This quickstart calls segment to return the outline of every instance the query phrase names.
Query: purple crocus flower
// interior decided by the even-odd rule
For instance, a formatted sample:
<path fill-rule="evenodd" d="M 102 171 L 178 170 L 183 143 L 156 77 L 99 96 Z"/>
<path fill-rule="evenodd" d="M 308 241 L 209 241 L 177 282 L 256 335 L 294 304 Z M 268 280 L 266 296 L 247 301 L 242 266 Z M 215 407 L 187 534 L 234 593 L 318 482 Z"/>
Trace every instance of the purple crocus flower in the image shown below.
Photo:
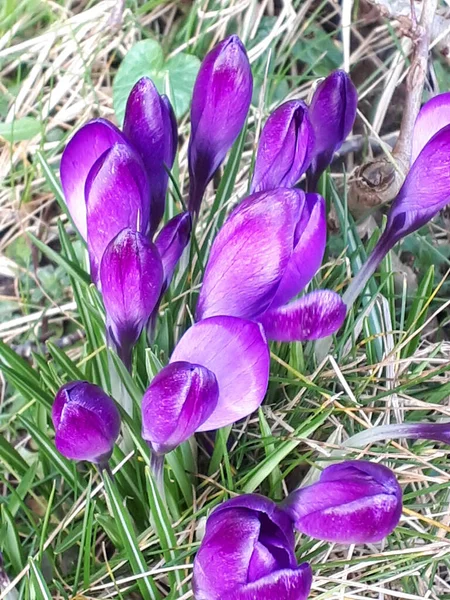
<path fill-rule="evenodd" d="M 438 131 L 450 124 L 450 91 L 439 95 L 432 98 L 423 105 L 416 120 L 413 133 L 411 163 L 415 161 L 424 147 Z"/>
<path fill-rule="evenodd" d="M 108 245 L 103 255 L 100 270 L 100 277 L 103 299 L 106 311 L 106 325 L 108 337 L 127 368 L 131 368 L 131 352 L 157 303 L 160 297 L 163 283 L 163 267 L 159 253 L 155 245 L 149 241 L 144 235 L 128 228 L 121 231 Z"/>
<path fill-rule="evenodd" d="M 166 96 L 160 96 L 153 82 L 148 77 L 143 77 L 134 86 L 128 98 L 124 122 L 124 133 L 141 155 L 150 182 L 151 198 L 151 204 L 150 227 L 151 233 L 155 232 L 164 214 L 169 172 L 173 165 L 177 147 L 177 126 L 175 116 L 171 104 Z"/>
<path fill-rule="evenodd" d="M 281 105 L 270 115 L 262 131 L 258 146 L 251 187 L 251 193 L 275 189 L 281 187 L 293 187 L 310 165 L 314 144 L 314 133 L 309 118 L 306 104 L 299 100 L 292 100 Z"/>
<path fill-rule="evenodd" d="M 159 96 L 150 79 L 142 78 L 133 87 L 128 100 L 123 134 L 116 126 L 104 119 L 97 119 L 88 123 L 75 133 L 65 148 L 61 161 L 60 174 L 65 200 L 73 220 L 83 238 L 88 239 L 88 227 L 86 217 L 86 205 L 85 188 L 89 173 L 98 159 L 115 144 L 126 146 L 129 153 L 137 153 L 142 161 L 141 165 L 149 181 L 141 212 L 151 216 L 151 232 L 155 230 L 163 214 L 168 180 L 167 172 L 173 165 L 177 144 L 177 131 L 175 118 L 169 100 L 164 96 Z M 119 203 L 122 212 L 127 208 Z M 150 207 L 150 192 L 152 200 L 152 207 Z"/>
<path fill-rule="evenodd" d="M 450 446 L 450 422 L 441 422 L 437 423 L 427 422 L 407 422 L 403 423 L 395 423 L 386 425 L 376 426 L 358 433 L 349 438 L 343 446 L 356 448 L 379 441 L 394 439 L 410 439 L 417 440 L 422 439 L 441 442 Z"/>
<path fill-rule="evenodd" d="M 161 257 L 164 271 L 164 277 L 163 292 L 166 290 L 170 283 L 176 266 L 189 242 L 192 228 L 192 220 L 189 212 L 185 212 L 177 215 L 167 222 L 154 241 Z"/>
<path fill-rule="evenodd" d="M 52 408 L 52 418 L 56 433 L 55 444 L 59 452 L 67 458 L 78 461 L 86 460 L 105 467 L 112 453 L 113 448 L 120 431 L 120 415 L 113 399 L 106 394 L 97 386 L 84 381 L 75 381 L 63 385 L 59 390 L 55 398 Z"/>
<path fill-rule="evenodd" d="M 345 317 L 345 307 L 338 295 L 328 290 L 311 292 L 295 302 L 286 304 L 303 290 L 318 270 L 322 261 L 326 240 L 326 224 L 324 199 L 316 194 L 305 194 L 300 190 L 281 188 L 271 191 L 254 194 L 245 199 L 230 215 L 214 241 L 205 273 L 197 307 L 197 319 L 215 315 L 226 314 L 259 321 L 267 328 L 268 338 L 281 341 L 312 340 L 334 332 L 340 327 Z"/>
<path fill-rule="evenodd" d="M 89 172 L 86 182 L 85 191 L 86 197 L 88 245 L 92 279 L 97 286 L 99 282 L 99 267 L 105 249 L 112 239 L 122 230 L 128 227 L 146 234 L 149 226 L 149 185 L 141 160 L 138 155 L 129 145 L 121 144 L 115 144 L 98 159 Z"/>
<path fill-rule="evenodd" d="M 251 101 L 253 84 L 251 69 L 245 49 L 238 36 L 232 35 L 215 46 L 206 56 L 201 65 L 194 87 L 191 109 L 191 134 L 188 152 L 189 172 L 190 176 L 189 207 L 190 212 L 198 214 L 206 187 L 238 136 L 245 122 Z"/>
<path fill-rule="evenodd" d="M 290 520 L 275 503 L 265 497 L 254 494 L 234 498 L 220 505 L 208 518 L 205 535 L 194 561 L 193 584 L 195 600 L 299 600 L 307 600 L 312 582 L 312 571 L 308 563 L 303 563 L 298 567 L 294 551 L 294 536 Z"/>
<path fill-rule="evenodd" d="M 256 323 L 229 316 L 217 316 L 200 321 L 188 329 L 175 348 L 168 366 L 164 367 L 151 383 L 145 394 L 142 407 L 143 437 L 155 453 L 166 452 L 189 438 L 196 432 L 214 430 L 233 423 L 249 415 L 260 406 L 267 390 L 270 358 L 268 347 L 262 327 Z"/>
<path fill-rule="evenodd" d="M 306 535 L 321 540 L 346 544 L 378 542 L 390 534 L 398 524 L 402 509 L 402 491 L 392 471 L 381 465 L 365 461 L 354 460 L 332 465 L 324 469 L 318 482 L 305 488 L 301 488 L 290 494 L 283 504 L 283 508 L 292 520 L 296 529 Z"/>
<path fill-rule="evenodd" d="M 342 144 L 352 129 L 356 115 L 357 105 L 357 91 L 348 75 L 343 71 L 337 71 L 333 72 L 323 81 L 318 86 L 313 96 L 309 109 L 309 117 L 314 130 L 315 144 L 312 162 L 308 176 L 308 187 L 311 191 L 315 190 L 319 179 L 321 175 L 331 162 L 334 154 Z"/>

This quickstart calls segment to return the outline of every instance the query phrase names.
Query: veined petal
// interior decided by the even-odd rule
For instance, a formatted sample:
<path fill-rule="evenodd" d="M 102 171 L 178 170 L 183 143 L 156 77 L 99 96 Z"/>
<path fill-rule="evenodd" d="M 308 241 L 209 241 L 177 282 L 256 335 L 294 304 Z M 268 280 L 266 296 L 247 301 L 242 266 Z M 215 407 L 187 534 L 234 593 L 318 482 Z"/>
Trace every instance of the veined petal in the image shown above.
<path fill-rule="evenodd" d="M 327 229 L 325 200 L 318 194 L 306 194 L 306 205 L 295 233 L 295 247 L 286 268 L 270 308 L 274 308 L 283 305 L 301 292 L 314 276 L 322 264 L 326 243 Z"/>
<path fill-rule="evenodd" d="M 217 404 L 219 393 L 218 385 L 215 375 L 205 367 L 185 362 L 173 362 L 162 369 L 154 378 L 144 395 L 142 403 L 142 437 L 151 447 L 155 453 L 163 454 L 169 452 L 193 435 L 199 426 L 210 416 Z"/>
<path fill-rule="evenodd" d="M 344 322 L 346 314 L 346 306 L 338 294 L 330 290 L 316 290 L 289 304 L 266 311 L 259 319 L 264 328 L 268 339 L 279 341 L 299 341 L 314 340 L 329 336 L 337 331 Z"/>
<path fill-rule="evenodd" d="M 89 173 L 86 183 L 86 194 L 88 237 L 88 246 L 91 268 L 91 275 L 95 284 L 98 280 L 98 271 L 101 259 L 108 243 L 124 228 L 130 228 L 146 234 L 148 230 L 149 218 L 149 207 L 148 200 L 150 192 L 147 178 L 141 161 L 137 153 L 128 145 L 116 144 L 105 153 L 96 162 Z"/>
<path fill-rule="evenodd" d="M 266 340 L 261 327 L 256 323 L 229 316 L 217 316 L 200 321 L 187 330 L 177 345 L 169 362 L 184 361 L 202 365 L 215 374 L 219 388 L 219 398 L 217 406 L 213 413 L 196 431 L 207 431 L 217 429 L 247 416 L 259 407 L 264 398 L 268 383 L 270 356 Z"/>
<path fill-rule="evenodd" d="M 415 123 L 413 134 L 411 164 L 414 162 L 428 141 L 441 129 L 450 124 L 450 92 L 446 92 L 438 95 L 430 99 L 422 106 Z"/>
<path fill-rule="evenodd" d="M 306 600 L 309 594 L 312 582 L 312 570 L 308 563 L 304 563 L 296 569 L 285 569 L 274 572 L 254 582 L 225 593 L 221 595 L 219 600 Z"/>
<path fill-rule="evenodd" d="M 151 232 L 155 231 L 164 214 L 166 196 L 168 181 L 168 171 L 172 168 L 176 151 L 177 137 L 176 121 L 173 116 L 173 111 L 169 101 L 166 97 L 161 97 L 151 79 L 143 77 L 133 87 L 128 98 L 127 103 L 124 124 L 124 132 L 139 152 L 142 158 L 150 184 L 151 198 L 151 209 L 150 213 L 151 225 Z"/>
<path fill-rule="evenodd" d="M 117 127 L 103 119 L 97 119 L 88 123 L 78 130 L 67 144 L 61 159 L 60 174 L 64 197 L 71 216 L 82 237 L 87 240 L 85 185 L 89 171 L 100 156 L 116 143 L 126 143 L 126 139 Z"/>
<path fill-rule="evenodd" d="M 282 188 L 272 191 L 255 194 L 243 200 L 231 214 L 214 240 L 205 272 L 197 306 L 197 319 L 217 315 L 229 315 L 252 319 L 256 318 L 270 306 L 292 253 L 294 245 L 294 233 L 299 216 L 303 199 L 303 192 Z"/>
<path fill-rule="evenodd" d="M 262 131 L 258 146 L 251 188 L 251 193 L 274 189 L 280 187 L 291 187 L 297 182 L 310 165 L 314 144 L 314 132 L 308 117 L 306 104 L 299 100 L 292 100 L 281 105 L 270 115 Z"/>

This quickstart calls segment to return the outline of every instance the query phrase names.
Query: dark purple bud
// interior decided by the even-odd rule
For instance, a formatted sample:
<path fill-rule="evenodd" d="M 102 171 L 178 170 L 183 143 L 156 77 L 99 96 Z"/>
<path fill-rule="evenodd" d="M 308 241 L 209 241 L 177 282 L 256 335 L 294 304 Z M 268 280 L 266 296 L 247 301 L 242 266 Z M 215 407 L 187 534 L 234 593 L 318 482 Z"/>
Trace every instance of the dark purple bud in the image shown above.
<path fill-rule="evenodd" d="M 356 434 L 348 439 L 344 444 L 346 447 L 361 447 L 382 440 L 399 439 L 403 438 L 417 440 L 422 439 L 441 442 L 450 446 L 450 422 L 435 423 L 423 422 L 407 422 L 405 423 L 384 425 L 373 427 Z"/>
<path fill-rule="evenodd" d="M 258 146 L 251 187 L 251 193 L 258 192 L 284 187 L 293 187 L 310 165 L 314 144 L 314 133 L 308 117 L 307 108 L 304 102 L 297 100 L 292 100 L 281 105 L 270 115 L 262 131 Z"/>
<path fill-rule="evenodd" d="M 255 600 L 306 600 L 312 583 L 312 571 L 307 563 L 297 566 L 294 551 L 294 540 L 292 525 L 287 517 L 271 500 L 259 495 L 244 495 L 223 503 L 208 518 L 205 535 L 194 562 L 193 587 L 196 600 Z"/>
<path fill-rule="evenodd" d="M 298 190 L 282 188 L 256 194 L 244 199 L 230 215 L 214 240 L 205 272 L 197 306 L 197 318 L 201 319 L 215 315 L 234 315 L 242 318 L 253 319 L 264 313 L 271 304 L 292 254 L 294 246 L 296 228 L 301 215 L 304 203 L 304 193 Z"/>
<path fill-rule="evenodd" d="M 166 96 L 160 96 L 153 82 L 148 77 L 143 77 L 135 84 L 128 98 L 124 122 L 124 132 L 128 138 L 139 152 L 143 160 L 149 181 L 151 194 L 150 228 L 152 233 L 156 230 L 164 214 L 168 180 L 168 172 L 172 168 L 177 148 L 177 125 L 170 102 Z"/>
<path fill-rule="evenodd" d="M 297 530 L 306 535 L 320 540 L 347 544 L 362 543 L 372 543 L 380 541 L 390 534 L 398 524 L 402 509 L 402 491 L 392 471 L 381 465 L 364 461 L 346 461 L 328 467 L 323 471 L 318 482 L 305 488 L 301 488 L 290 494 L 283 504 L 283 508 L 292 520 Z"/>
<path fill-rule="evenodd" d="M 437 95 L 423 105 L 416 120 L 413 133 L 411 164 L 414 162 L 424 147 L 438 131 L 450 124 L 450 92 Z"/>
<path fill-rule="evenodd" d="M 313 96 L 309 110 L 309 117 L 314 130 L 315 142 L 313 157 L 308 179 L 309 189 L 313 192 L 321 175 L 331 162 L 334 154 L 342 144 L 352 129 L 356 115 L 357 105 L 357 91 L 348 75 L 343 71 L 337 71 L 333 72 L 323 81 L 318 86 Z"/>
<path fill-rule="evenodd" d="M 103 119 L 97 119 L 90 122 L 77 131 L 68 143 L 61 157 L 60 174 L 65 200 L 72 218 L 82 237 L 87 240 L 85 185 L 88 174 L 95 162 L 110 148 L 116 143 L 126 143 L 126 139 L 117 127 Z"/>
<path fill-rule="evenodd" d="M 311 280 L 319 269 L 322 263 L 326 245 L 327 228 L 325 200 L 318 194 L 307 194 L 303 196 L 302 190 L 297 191 L 302 197 L 302 206 L 301 215 L 296 226 L 294 237 L 294 248 L 272 302 L 271 308 L 281 306 L 299 294 Z"/>
<path fill-rule="evenodd" d="M 299 341 L 316 340 L 334 334 L 342 325 L 346 316 L 347 309 L 341 297 L 336 292 L 329 290 L 316 290 L 289 304 L 266 311 L 259 320 L 263 326 L 268 339 L 279 341 Z"/>
<path fill-rule="evenodd" d="M 142 234 L 125 228 L 109 243 L 103 255 L 100 268 L 100 277 L 103 299 L 107 315 L 106 324 L 109 337 L 116 347 L 118 353 L 126 366 L 130 366 L 132 346 L 136 343 L 160 296 L 163 282 L 163 268 L 157 248 Z"/>
<path fill-rule="evenodd" d="M 79 461 L 85 460 L 102 465 L 106 464 L 112 453 L 113 448 L 120 431 L 120 415 L 113 399 L 106 394 L 98 386 L 82 381 L 69 382 L 61 387 L 55 398 L 52 409 L 52 418 L 56 433 L 55 444 L 58 451 L 68 459 Z"/>
<path fill-rule="evenodd" d="M 97 285 L 99 277 L 99 265 L 106 247 L 115 236 L 126 227 L 147 234 L 149 222 L 149 184 L 142 163 L 138 155 L 129 145 L 115 144 L 112 148 L 102 155 L 94 165 L 89 173 L 86 183 L 86 195 L 88 238 L 88 246 L 91 268 L 91 277 Z"/>
<path fill-rule="evenodd" d="M 156 454 L 166 454 L 193 435 L 200 425 L 206 421 L 216 407 L 219 395 L 218 383 L 214 374 L 206 368 L 200 365 L 183 362 L 173 362 L 161 370 L 152 381 L 144 395 L 142 405 L 142 437 Z"/>
<path fill-rule="evenodd" d="M 429 221 L 450 201 L 450 124 L 437 132 L 424 147 L 413 164 L 397 197 L 392 204 L 385 229 L 373 251 L 356 276 L 352 281 L 343 298 L 348 307 L 352 305 L 358 295 L 364 288 L 367 282 L 385 256 L 400 239 L 425 225 Z"/>
<path fill-rule="evenodd" d="M 266 339 L 262 328 L 259 324 L 230 316 L 217 316 L 200 321 L 187 330 L 175 348 L 170 360 L 171 363 L 186 362 L 204 367 L 214 374 L 219 388 L 219 396 L 217 405 L 212 414 L 198 427 L 196 431 L 210 431 L 233 423 L 249 415 L 261 405 L 267 390 L 269 373 L 270 355 Z"/>
<path fill-rule="evenodd" d="M 221 42 L 207 54 L 201 65 L 194 88 L 191 109 L 191 134 L 188 152 L 189 172 L 190 176 L 189 207 L 190 212 L 198 214 L 203 196 L 207 185 L 220 165 L 239 134 L 245 122 L 251 101 L 253 84 L 251 69 L 245 49 L 238 37 L 233 35 Z"/>
<path fill-rule="evenodd" d="M 190 213 L 184 212 L 172 218 L 162 229 L 155 240 L 155 244 L 160 254 L 164 270 L 164 292 L 170 284 L 174 270 L 185 249 L 189 242 L 192 226 L 192 222 Z"/>

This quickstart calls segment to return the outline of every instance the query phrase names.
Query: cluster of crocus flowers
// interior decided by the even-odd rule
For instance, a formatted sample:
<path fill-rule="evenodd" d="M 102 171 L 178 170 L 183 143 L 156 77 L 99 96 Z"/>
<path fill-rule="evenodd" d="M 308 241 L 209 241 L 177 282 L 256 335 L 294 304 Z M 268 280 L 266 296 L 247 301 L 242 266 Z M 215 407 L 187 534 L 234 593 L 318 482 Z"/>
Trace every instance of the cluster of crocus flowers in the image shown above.
<path fill-rule="evenodd" d="M 279 505 L 264 497 L 255 494 L 236 497 L 217 507 L 208 518 L 204 537 L 194 562 L 193 587 L 196 600 L 264 599 L 269 600 L 307 600 L 312 583 L 312 569 L 307 563 L 297 565 L 293 529 L 316 539 L 344 544 L 358 544 L 379 542 L 390 534 L 398 524 L 402 508 L 402 492 L 393 472 L 384 466 L 363 461 L 347 461 L 324 468 L 318 483 L 294 491 Z"/>

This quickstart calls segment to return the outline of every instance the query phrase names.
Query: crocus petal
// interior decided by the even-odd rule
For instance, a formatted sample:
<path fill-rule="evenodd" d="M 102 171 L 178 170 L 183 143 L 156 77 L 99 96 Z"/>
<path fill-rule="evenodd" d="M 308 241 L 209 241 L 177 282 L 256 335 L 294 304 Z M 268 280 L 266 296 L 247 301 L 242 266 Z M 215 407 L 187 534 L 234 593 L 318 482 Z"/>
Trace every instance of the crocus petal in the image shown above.
<path fill-rule="evenodd" d="M 335 333 L 343 324 L 346 314 L 346 306 L 338 294 L 330 290 L 317 290 L 306 295 L 290 304 L 266 311 L 259 320 L 263 326 L 268 339 L 279 341 L 302 341 L 319 339 Z"/>
<path fill-rule="evenodd" d="M 428 141 L 441 129 L 450 124 L 450 92 L 437 95 L 423 105 L 416 120 L 413 132 L 411 164 L 414 162 Z"/>
<path fill-rule="evenodd" d="M 100 270 L 100 276 L 103 299 L 107 315 L 107 326 L 109 333 L 125 363 L 129 363 L 131 349 L 138 339 L 160 296 L 163 280 L 163 268 L 157 248 L 142 234 L 125 228 L 108 245 L 103 255 Z"/>
<path fill-rule="evenodd" d="M 85 184 L 89 171 L 100 156 L 115 143 L 126 143 L 125 138 L 118 128 L 111 123 L 103 119 L 98 119 L 90 122 L 77 131 L 66 146 L 61 159 L 60 174 L 64 197 L 71 216 L 82 237 L 87 240 L 86 204 L 85 195 Z"/>
<path fill-rule="evenodd" d="M 155 453 L 162 454 L 170 451 L 193 435 L 199 426 L 210 416 L 217 404 L 219 393 L 217 381 L 215 375 L 205 367 L 185 362 L 173 362 L 162 369 L 152 381 L 143 398 L 142 407 L 142 437 L 151 447 Z"/>
<path fill-rule="evenodd" d="M 247 510 L 237 508 L 232 511 L 227 511 L 208 519 L 205 535 L 194 562 L 193 585 L 195 600 L 220 600 L 227 591 L 234 591 L 247 582 L 247 571 L 261 527 L 258 517 Z"/>
<path fill-rule="evenodd" d="M 190 238 L 192 223 L 190 213 L 186 212 L 177 215 L 169 221 L 162 229 L 155 240 L 155 244 L 160 254 L 164 270 L 164 287 L 167 288 L 170 283 L 175 268 L 184 250 L 188 244 Z"/>
<path fill-rule="evenodd" d="M 98 280 L 98 271 L 101 259 L 107 245 L 121 230 L 128 227 L 146 234 L 148 229 L 149 215 L 149 190 L 148 181 L 141 160 L 137 154 L 129 145 L 115 144 L 112 148 L 102 155 L 94 165 L 89 173 L 86 183 L 86 192 L 88 231 L 88 246 L 91 268 L 91 275 L 95 284 Z"/>
<path fill-rule="evenodd" d="M 215 374 L 219 387 L 219 398 L 217 406 L 213 413 L 196 431 L 207 431 L 217 429 L 247 416 L 259 407 L 264 398 L 268 383 L 270 357 L 267 343 L 262 328 L 256 323 L 229 316 L 219 316 L 203 320 L 195 324 L 186 332 L 177 345 L 169 362 L 184 361 L 202 365 Z"/>
<path fill-rule="evenodd" d="M 258 146 L 251 188 L 251 193 L 274 189 L 280 187 L 292 187 L 300 178 L 310 165 L 314 143 L 314 133 L 308 117 L 306 104 L 298 100 L 292 100 L 281 105 L 270 115 L 262 131 Z"/>
<path fill-rule="evenodd" d="M 300 293 L 311 280 L 321 266 L 325 250 L 327 230 L 325 200 L 318 194 L 306 194 L 306 203 L 295 233 L 295 246 L 271 305 L 271 308 L 281 306 Z"/>
<path fill-rule="evenodd" d="M 391 533 L 398 523 L 402 508 L 402 492 L 392 472 L 383 466 L 363 461 L 347 461 L 336 465 L 332 465 L 323 471 L 320 481 L 308 487 L 300 489 L 289 495 L 283 506 L 299 531 L 314 538 L 326 541 L 342 543 L 369 543 L 379 541 Z"/>
<path fill-rule="evenodd" d="M 164 214 L 166 196 L 168 181 L 168 172 L 172 167 L 176 151 L 176 141 L 177 137 L 176 122 L 173 117 L 173 111 L 167 97 L 161 97 L 152 81 L 146 77 L 142 77 L 133 87 L 128 98 L 124 122 L 124 132 L 128 138 L 139 152 L 143 160 L 149 180 L 151 195 L 151 232 L 155 231 Z"/>
<path fill-rule="evenodd" d="M 79 461 L 86 460 L 96 463 L 103 463 L 107 461 L 111 454 L 120 430 L 120 416 L 114 401 L 97 386 L 87 382 L 75 381 L 62 386 L 56 396 L 52 408 L 52 418 L 56 433 L 55 444 L 59 452 L 67 458 Z"/>
<path fill-rule="evenodd" d="M 252 74 L 245 48 L 237 36 L 233 35 L 218 44 L 203 60 L 194 87 L 191 110 L 191 134 L 188 152 L 189 171 L 190 177 L 189 210 L 198 214 L 203 195 L 207 185 L 224 159 L 226 154 L 238 136 L 245 122 L 252 97 Z"/>
<path fill-rule="evenodd" d="M 356 115 L 357 103 L 357 91 L 348 75 L 343 71 L 334 71 L 318 86 L 313 96 L 309 110 L 309 116 L 314 130 L 315 140 L 315 145 L 310 172 L 309 189 L 314 190 L 322 173 L 332 161 L 333 155 L 339 148 L 352 129 Z"/>
<path fill-rule="evenodd" d="M 296 569 L 287 569 L 276 571 L 254 582 L 225 593 L 221 595 L 219 600 L 306 600 L 309 594 L 312 582 L 312 570 L 308 563 L 304 563 Z"/>
<path fill-rule="evenodd" d="M 197 307 L 197 319 L 216 315 L 230 315 L 253 319 L 264 312 L 270 305 L 286 268 L 294 246 L 294 232 L 299 217 L 303 196 L 302 192 L 282 188 L 272 191 L 255 194 L 243 200 L 231 214 L 219 232 L 213 243 L 204 276 Z"/>

